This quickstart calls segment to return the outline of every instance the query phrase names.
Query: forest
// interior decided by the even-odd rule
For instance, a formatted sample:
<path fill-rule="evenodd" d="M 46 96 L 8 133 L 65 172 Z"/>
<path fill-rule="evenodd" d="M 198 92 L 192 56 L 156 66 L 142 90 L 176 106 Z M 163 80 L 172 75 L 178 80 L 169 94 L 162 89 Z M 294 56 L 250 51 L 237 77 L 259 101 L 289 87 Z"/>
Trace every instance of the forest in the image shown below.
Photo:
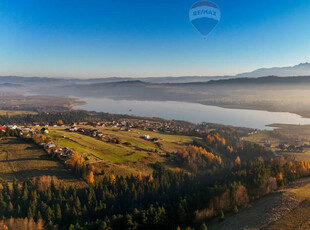
<path fill-rule="evenodd" d="M 96 181 L 91 167 L 85 165 L 83 159 L 76 154 L 72 155 L 71 164 L 72 172 L 86 180 L 89 186 L 82 188 L 65 186 L 59 181 L 45 176 L 29 179 L 23 182 L 14 181 L 11 188 L 8 182 L 4 180 L 1 181 L 0 201 L 0 215 L 2 220 L 0 224 L 4 229 L 8 226 L 12 229 L 17 229 L 22 223 L 37 229 L 95 229 L 207 229 L 208 222 L 213 219 L 223 220 L 226 213 L 236 213 L 251 202 L 307 174 L 310 167 L 309 162 L 294 162 L 281 157 L 275 158 L 271 152 L 260 145 L 240 140 L 238 129 L 230 128 L 210 131 L 208 135 L 202 134 L 203 142 L 199 143 L 194 143 L 167 155 L 168 160 L 179 165 L 180 169 L 173 171 L 158 162 L 153 165 L 153 173 L 144 177 L 142 173 L 126 177 L 110 174 Z M 18 132 L 7 129 L 6 132 L 1 132 L 1 138 L 12 136 L 18 136 Z"/>

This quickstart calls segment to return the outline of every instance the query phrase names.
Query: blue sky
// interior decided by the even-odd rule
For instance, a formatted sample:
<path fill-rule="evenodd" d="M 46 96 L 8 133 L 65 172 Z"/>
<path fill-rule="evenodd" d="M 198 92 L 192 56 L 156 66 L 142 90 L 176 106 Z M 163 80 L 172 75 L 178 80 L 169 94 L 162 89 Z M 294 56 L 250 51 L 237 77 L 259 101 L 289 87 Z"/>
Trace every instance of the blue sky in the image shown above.
<path fill-rule="evenodd" d="M 293 65 L 303 62 L 310 61 L 310 1 L 306 0 L 291 1 L 285 0 L 254 1 L 248 0 L 213 0 L 221 9 L 222 18 L 220 22 L 205 41 L 191 24 L 188 17 L 188 11 L 195 0 L 157 0 L 149 1 L 133 0 L 129 1 L 111 0 L 0 0 L 0 75 L 42 76 L 61 77 L 108 77 L 112 76 L 129 77 L 179 76 L 192 75 L 215 75 L 234 74 L 262 67 L 282 66 Z"/>

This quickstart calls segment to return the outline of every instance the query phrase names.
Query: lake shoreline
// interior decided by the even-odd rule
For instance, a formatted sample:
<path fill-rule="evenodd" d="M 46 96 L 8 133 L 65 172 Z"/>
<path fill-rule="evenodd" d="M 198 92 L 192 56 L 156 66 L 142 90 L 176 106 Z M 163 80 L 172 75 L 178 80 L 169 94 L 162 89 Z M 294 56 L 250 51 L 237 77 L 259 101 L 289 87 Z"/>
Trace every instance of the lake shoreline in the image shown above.
<path fill-rule="evenodd" d="M 122 114 L 151 117 L 158 117 L 170 120 L 182 120 L 194 123 L 200 123 L 204 122 L 227 125 L 238 127 L 245 127 L 266 130 L 271 130 L 275 128 L 271 125 L 276 123 L 287 124 L 310 124 L 310 119 L 302 117 L 298 114 L 286 112 L 259 110 L 252 108 L 246 109 L 241 106 L 225 106 L 218 104 L 190 102 L 170 101 L 129 100 L 123 99 L 116 100 L 109 98 L 86 98 L 80 97 L 78 101 L 84 101 L 83 105 L 74 106 L 73 109 L 81 109 L 90 111 L 114 113 L 115 114 Z"/>

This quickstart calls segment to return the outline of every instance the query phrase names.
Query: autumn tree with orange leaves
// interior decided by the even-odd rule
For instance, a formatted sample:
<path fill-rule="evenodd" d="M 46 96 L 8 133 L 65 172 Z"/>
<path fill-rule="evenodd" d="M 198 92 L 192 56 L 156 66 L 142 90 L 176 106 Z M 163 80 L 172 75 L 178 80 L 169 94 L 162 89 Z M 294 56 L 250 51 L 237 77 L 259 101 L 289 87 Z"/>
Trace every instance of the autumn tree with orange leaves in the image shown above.
<path fill-rule="evenodd" d="M 235 163 L 239 165 L 241 164 L 241 160 L 239 156 L 237 156 L 236 160 L 235 158 Z"/>
<path fill-rule="evenodd" d="M 178 150 L 177 155 L 176 155 L 186 168 L 194 172 L 198 172 L 198 168 L 204 169 L 208 169 L 208 167 L 212 167 L 214 165 L 218 165 L 218 166 L 222 165 L 222 161 L 221 157 L 210 152 L 209 153 L 206 149 L 194 145 L 190 145 L 185 148 L 180 150 Z"/>
<path fill-rule="evenodd" d="M 87 183 L 93 185 L 95 181 L 94 175 L 92 171 L 91 170 L 87 176 Z"/>

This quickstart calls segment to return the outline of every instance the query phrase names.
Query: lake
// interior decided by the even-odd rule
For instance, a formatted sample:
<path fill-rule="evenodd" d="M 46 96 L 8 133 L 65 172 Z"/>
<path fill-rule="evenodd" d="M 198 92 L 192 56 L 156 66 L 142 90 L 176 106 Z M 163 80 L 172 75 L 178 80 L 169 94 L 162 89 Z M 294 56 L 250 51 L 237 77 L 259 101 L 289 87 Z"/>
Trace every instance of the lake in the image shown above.
<path fill-rule="evenodd" d="M 104 98 L 99 99 L 91 98 L 79 98 L 88 104 L 76 106 L 74 108 L 79 109 L 83 109 L 91 111 L 112 113 L 119 114 L 126 114 L 139 116 L 158 117 L 168 119 L 183 120 L 195 123 L 207 122 L 228 125 L 261 129 L 273 129 L 270 127 L 265 126 L 273 123 L 290 124 L 310 124 L 310 119 L 301 117 L 300 115 L 284 112 L 271 112 L 254 110 L 238 109 L 230 109 L 193 103 L 168 101 L 145 101 L 123 100 L 116 100 Z"/>

